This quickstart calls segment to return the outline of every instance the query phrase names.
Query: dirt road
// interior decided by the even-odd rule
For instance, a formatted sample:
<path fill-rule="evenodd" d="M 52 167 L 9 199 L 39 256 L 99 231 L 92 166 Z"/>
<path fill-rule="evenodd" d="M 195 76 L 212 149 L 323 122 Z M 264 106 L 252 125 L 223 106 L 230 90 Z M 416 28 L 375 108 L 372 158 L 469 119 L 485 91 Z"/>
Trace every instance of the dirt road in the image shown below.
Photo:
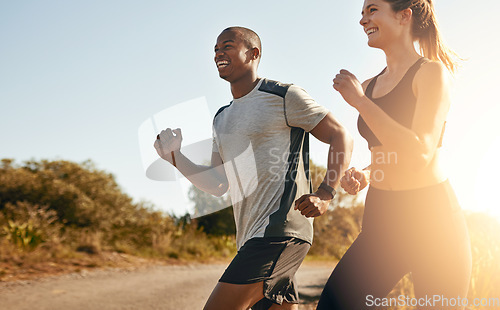
<path fill-rule="evenodd" d="M 0 309 L 18 310 L 23 309 L 53 310 L 66 309 L 76 310 L 83 309 L 133 309 L 192 310 L 201 309 L 225 268 L 227 264 L 211 264 L 213 265 L 158 266 L 143 268 L 134 271 L 114 270 L 101 270 L 28 281 L 0 283 Z M 299 270 L 297 276 L 300 287 L 300 292 L 303 303 L 299 309 L 314 309 L 314 306 L 333 266 L 305 263 Z"/>

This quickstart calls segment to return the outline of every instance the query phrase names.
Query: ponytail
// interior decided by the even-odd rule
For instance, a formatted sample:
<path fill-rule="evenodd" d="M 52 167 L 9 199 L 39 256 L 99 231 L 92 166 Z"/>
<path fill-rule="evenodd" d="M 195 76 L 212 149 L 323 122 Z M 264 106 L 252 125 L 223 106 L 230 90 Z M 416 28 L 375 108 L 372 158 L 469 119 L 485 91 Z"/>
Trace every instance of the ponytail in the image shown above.
<path fill-rule="evenodd" d="M 414 37 L 417 41 L 419 46 L 420 52 L 423 56 L 431 60 L 438 61 L 444 64 L 451 73 L 455 72 L 458 66 L 459 56 L 445 45 L 442 39 L 439 29 L 432 0 L 384 0 L 391 5 L 392 9 L 396 12 L 409 8 L 411 9 L 413 18 L 412 31 Z"/>

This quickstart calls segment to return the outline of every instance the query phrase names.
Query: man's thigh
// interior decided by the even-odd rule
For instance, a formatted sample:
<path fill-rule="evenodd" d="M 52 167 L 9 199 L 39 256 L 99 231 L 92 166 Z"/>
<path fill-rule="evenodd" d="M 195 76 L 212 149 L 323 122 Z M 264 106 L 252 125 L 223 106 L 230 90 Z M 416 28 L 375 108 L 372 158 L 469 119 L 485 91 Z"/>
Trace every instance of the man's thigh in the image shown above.
<path fill-rule="evenodd" d="M 254 306 L 255 310 L 282 309 L 298 309 L 292 305 L 298 302 L 298 293 L 294 275 L 308 251 L 310 244 L 302 240 L 291 237 L 269 237 L 265 238 L 255 238 L 248 241 L 239 251 L 222 276 L 207 303 L 206 309 L 248 309 Z"/>
<path fill-rule="evenodd" d="M 248 284 L 234 284 L 219 282 L 214 289 L 203 310 L 246 310 L 263 298 L 264 298 L 263 291 L 263 282 Z M 280 307 L 275 309 L 281 309 Z"/>

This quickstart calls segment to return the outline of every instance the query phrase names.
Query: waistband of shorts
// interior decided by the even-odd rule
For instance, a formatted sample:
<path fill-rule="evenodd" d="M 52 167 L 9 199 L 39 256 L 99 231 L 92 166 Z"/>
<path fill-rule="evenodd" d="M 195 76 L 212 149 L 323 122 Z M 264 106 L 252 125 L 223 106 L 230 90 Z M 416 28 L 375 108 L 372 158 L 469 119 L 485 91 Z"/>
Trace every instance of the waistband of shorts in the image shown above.
<path fill-rule="evenodd" d="M 448 179 L 437 184 L 414 189 L 395 191 L 378 189 L 371 186 L 367 193 L 365 204 L 365 214 L 369 209 L 382 210 L 399 210 L 401 211 L 414 209 L 424 213 L 426 209 L 433 212 L 439 212 L 439 210 L 448 211 L 456 211 L 461 209 L 455 193 Z"/>
<path fill-rule="evenodd" d="M 432 185 L 417 188 L 413 189 L 401 190 L 392 190 L 380 189 L 375 187 L 371 185 L 369 186 L 368 191 L 382 194 L 407 196 L 408 195 L 417 195 L 423 193 L 427 193 L 436 191 L 440 191 L 443 189 L 450 189 L 451 185 L 448 178 L 442 182 Z"/>

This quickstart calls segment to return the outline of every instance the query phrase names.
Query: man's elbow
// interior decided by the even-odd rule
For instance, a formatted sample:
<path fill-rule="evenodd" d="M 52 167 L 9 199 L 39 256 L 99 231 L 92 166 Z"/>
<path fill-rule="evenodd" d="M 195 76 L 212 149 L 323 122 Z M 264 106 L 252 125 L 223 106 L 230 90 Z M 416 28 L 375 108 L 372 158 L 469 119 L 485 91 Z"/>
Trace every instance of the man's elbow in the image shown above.
<path fill-rule="evenodd" d="M 344 147 L 345 151 L 352 151 L 354 144 L 354 140 L 350 133 L 343 127 L 339 127 L 332 136 L 331 138 L 330 145 L 332 145 L 337 141 L 341 141 Z"/>
<path fill-rule="evenodd" d="M 344 138 L 346 142 L 345 141 L 346 147 L 346 149 L 351 152 L 352 152 L 354 145 L 354 140 L 353 138 L 347 130 L 345 130 Z"/>

